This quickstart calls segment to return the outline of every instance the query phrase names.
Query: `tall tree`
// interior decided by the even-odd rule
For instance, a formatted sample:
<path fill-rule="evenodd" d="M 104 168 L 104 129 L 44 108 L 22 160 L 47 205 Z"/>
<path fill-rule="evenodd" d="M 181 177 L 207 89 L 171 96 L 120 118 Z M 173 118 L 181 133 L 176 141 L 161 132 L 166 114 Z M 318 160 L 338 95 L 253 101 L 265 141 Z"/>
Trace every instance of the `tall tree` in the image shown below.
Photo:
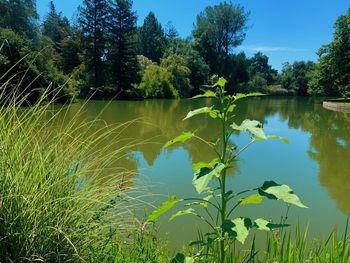
<path fill-rule="evenodd" d="M 110 50 L 109 57 L 111 64 L 112 79 L 113 83 L 117 88 L 117 92 L 122 92 L 126 96 L 125 92 L 130 88 L 132 83 L 134 82 L 138 72 L 138 63 L 136 53 L 136 42 L 135 38 L 136 28 L 136 22 L 137 18 L 135 12 L 132 11 L 132 0 L 114 0 L 110 9 L 109 30 Z"/>
<path fill-rule="evenodd" d="M 7 26 L 8 20 L 8 15 L 9 9 L 8 2 L 5 0 L 0 0 L 0 15 L 1 13 L 0 20 L 0 27 L 4 27 L 3 28 Z"/>
<path fill-rule="evenodd" d="M 165 31 L 165 35 L 168 40 L 169 41 L 167 42 L 172 41 L 178 38 L 179 36 L 178 32 L 174 25 L 173 25 L 171 21 L 170 21 L 166 24 Z"/>
<path fill-rule="evenodd" d="M 139 30 L 139 37 L 140 53 L 145 56 L 152 60 L 152 61 L 159 62 L 163 55 L 165 51 L 166 47 L 166 37 L 163 29 L 161 25 L 156 18 L 155 14 L 152 12 L 150 12 L 147 17 L 146 17 L 142 26 Z"/>
<path fill-rule="evenodd" d="M 223 65 L 227 62 L 228 57 L 233 48 L 241 44 L 245 37 L 246 25 L 249 14 L 244 9 L 241 5 L 233 5 L 232 3 L 224 2 L 217 5 L 206 7 L 204 11 L 197 16 L 197 20 L 194 29 L 192 33 L 195 39 L 197 49 L 205 59 L 208 64 L 210 65 L 211 73 L 216 73 L 221 74 L 221 69 L 226 66 Z"/>
<path fill-rule="evenodd" d="M 57 12 L 54 4 L 53 1 L 50 1 L 49 6 L 49 12 L 42 26 L 43 28 L 43 35 L 47 36 L 51 38 L 55 44 L 56 47 L 58 47 L 59 43 L 64 39 L 68 37 L 71 31 L 71 26 L 70 28 L 69 20 L 60 13 Z"/>
<path fill-rule="evenodd" d="M 70 38 L 66 38 L 60 42 L 59 47 L 59 55 L 58 65 L 61 70 L 66 74 L 68 74 L 72 72 L 74 68 L 78 67 L 81 63 L 80 55 L 81 49 L 80 51 L 81 46 L 79 40 L 73 37 L 72 37 Z"/>
<path fill-rule="evenodd" d="M 10 28 L 17 33 L 23 34 L 30 38 L 34 38 L 37 34 L 38 30 L 37 23 L 38 16 L 36 8 L 36 0 L 7 0 L 7 10 L 8 14 L 6 24 L 6 26 Z"/>
<path fill-rule="evenodd" d="M 274 76 L 276 76 L 278 72 L 276 70 L 272 69 L 271 65 L 269 65 L 269 58 L 261 52 L 257 52 L 249 61 L 249 70 L 250 76 L 253 76 L 258 74 L 263 78 L 265 79 L 268 85 L 272 84 L 274 80 Z"/>
<path fill-rule="evenodd" d="M 335 29 L 333 41 L 329 44 L 322 47 L 318 52 L 319 58 L 319 62 L 316 67 L 316 68 L 312 73 L 312 77 L 310 83 L 310 92 L 314 94 L 341 95 L 350 97 L 350 20 L 350 7 L 348 12 L 338 18 L 334 26 Z"/>
<path fill-rule="evenodd" d="M 250 79 L 249 72 L 249 59 L 247 59 L 245 53 L 241 52 L 237 54 L 230 54 L 229 63 L 228 67 L 227 65 L 227 70 L 224 70 L 224 73 L 227 77 L 227 79 L 231 84 L 230 88 L 228 89 L 230 93 L 231 92 L 238 91 L 238 86 L 244 84 L 248 83 L 249 79 Z"/>
<path fill-rule="evenodd" d="M 89 81 L 93 86 L 96 89 L 102 86 L 105 82 L 104 74 L 105 64 L 104 60 L 106 48 L 106 23 L 108 16 L 108 4 L 106 0 L 83 0 L 83 6 L 79 8 L 80 14 L 79 23 L 81 28 L 82 34 L 82 41 L 84 48 L 84 57 L 88 72 L 88 73 L 92 74 L 92 79 Z"/>

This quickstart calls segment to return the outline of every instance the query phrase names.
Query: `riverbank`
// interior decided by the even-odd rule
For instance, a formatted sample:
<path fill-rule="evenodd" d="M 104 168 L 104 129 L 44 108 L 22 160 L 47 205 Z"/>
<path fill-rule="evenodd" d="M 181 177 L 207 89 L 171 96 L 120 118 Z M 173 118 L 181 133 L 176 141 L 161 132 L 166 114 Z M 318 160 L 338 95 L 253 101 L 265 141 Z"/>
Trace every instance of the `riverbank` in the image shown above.
<path fill-rule="evenodd" d="M 323 107 L 330 110 L 343 112 L 350 113 L 350 99 L 334 99 L 330 100 L 325 100 L 323 103 Z"/>

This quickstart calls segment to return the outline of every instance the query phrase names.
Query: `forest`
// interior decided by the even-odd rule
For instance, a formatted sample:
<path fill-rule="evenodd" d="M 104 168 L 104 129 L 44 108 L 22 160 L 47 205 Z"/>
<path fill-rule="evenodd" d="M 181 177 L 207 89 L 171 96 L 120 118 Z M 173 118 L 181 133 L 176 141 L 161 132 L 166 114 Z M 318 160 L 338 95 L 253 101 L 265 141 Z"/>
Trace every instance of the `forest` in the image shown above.
<path fill-rule="evenodd" d="M 137 14 L 133 9 L 133 2 L 129 0 L 117 0 L 113 1 L 101 0 L 84 0 L 77 12 L 77 18 L 71 21 L 59 11 L 51 0 L 46 16 L 40 20 L 36 8 L 36 1 L 0 0 L 0 80 L 2 84 L 12 82 L 6 86 L 6 93 L 14 92 L 24 95 L 29 102 L 37 101 L 43 89 L 49 88 L 56 101 L 65 102 L 80 98 L 111 99 L 178 98 L 187 98 L 200 93 L 201 88 L 209 84 L 211 75 L 224 76 L 228 81 L 231 93 L 259 92 L 275 95 L 317 95 L 348 96 L 350 91 L 350 53 L 349 29 L 350 10 L 338 18 L 334 26 L 334 40 L 319 48 L 317 62 L 307 61 L 296 61 L 292 63 L 285 63 L 281 72 L 272 68 L 266 55 L 260 52 L 249 58 L 242 52 L 238 52 L 236 48 L 241 45 L 249 31 L 248 22 L 251 13 L 242 6 L 228 2 L 206 7 L 197 17 L 191 35 L 182 39 L 171 22 L 165 25 L 160 24 L 155 13 L 150 12 L 139 27 Z"/>

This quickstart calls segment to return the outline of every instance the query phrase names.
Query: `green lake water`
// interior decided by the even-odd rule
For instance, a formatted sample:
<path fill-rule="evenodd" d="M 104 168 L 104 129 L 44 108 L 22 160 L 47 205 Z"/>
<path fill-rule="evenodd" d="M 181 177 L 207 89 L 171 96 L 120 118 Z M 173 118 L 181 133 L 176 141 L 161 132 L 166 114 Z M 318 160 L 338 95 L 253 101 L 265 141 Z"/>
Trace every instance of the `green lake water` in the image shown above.
<path fill-rule="evenodd" d="M 335 225 L 342 231 L 346 221 L 346 215 L 350 213 L 350 114 L 326 110 L 322 106 L 322 101 L 309 98 L 283 98 L 265 97 L 240 101 L 236 110 L 236 124 L 245 119 L 256 119 L 263 123 L 266 134 L 283 136 L 289 138 L 289 145 L 277 140 L 258 142 L 243 154 L 232 171 L 229 180 L 228 187 L 235 191 L 260 186 L 265 180 L 273 180 L 282 184 L 288 184 L 309 208 L 304 209 L 293 207 L 289 211 L 287 223 L 305 225 L 310 223 L 310 235 L 325 239 Z M 81 112 L 81 120 L 98 116 L 108 124 L 121 123 L 134 120 L 117 138 L 110 138 L 111 141 L 123 139 L 129 142 L 144 142 L 131 148 L 122 165 L 137 172 L 133 179 L 133 188 L 139 189 L 138 193 L 148 195 L 144 199 L 147 203 L 158 204 L 167 199 L 169 195 L 175 194 L 179 197 L 196 197 L 197 195 L 192 185 L 193 172 L 191 166 L 193 162 L 210 161 L 214 156 L 206 146 L 197 141 L 190 141 L 183 145 L 176 145 L 168 150 L 161 149 L 164 143 L 185 131 L 194 131 L 204 138 L 213 139 L 219 130 L 217 124 L 207 116 L 199 116 L 187 121 L 182 120 L 189 111 L 210 103 L 206 100 L 147 100 L 145 101 L 115 101 L 111 102 L 97 101 L 88 101 Z M 183 217 L 170 222 L 163 219 L 159 229 L 160 235 L 168 238 L 172 250 L 196 238 L 197 227 L 201 227 L 195 219 L 188 217 Z M 273 201 L 264 200 L 262 205 L 247 205 L 236 212 L 236 216 L 245 216 L 253 219 L 262 217 L 278 222 L 286 210 L 286 205 Z M 249 141 L 246 134 L 235 134 L 231 139 L 238 147 L 242 147 Z M 82 101 L 69 107 L 65 113 L 65 118 L 71 118 L 81 107 Z M 151 208 L 145 205 L 145 209 L 149 212 Z M 150 198 L 148 193 L 153 193 Z"/>

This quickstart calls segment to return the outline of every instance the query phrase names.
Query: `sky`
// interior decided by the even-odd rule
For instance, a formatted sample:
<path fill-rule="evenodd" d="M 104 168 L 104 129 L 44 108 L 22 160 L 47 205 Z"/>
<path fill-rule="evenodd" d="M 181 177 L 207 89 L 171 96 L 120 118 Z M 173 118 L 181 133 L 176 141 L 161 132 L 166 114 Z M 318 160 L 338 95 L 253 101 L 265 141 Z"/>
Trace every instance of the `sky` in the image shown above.
<path fill-rule="evenodd" d="M 284 62 L 292 62 L 300 60 L 308 60 L 317 61 L 317 57 L 316 53 L 321 46 L 330 42 L 334 31 L 333 26 L 338 16 L 345 14 L 350 6 L 350 0 L 232 0 L 232 3 L 241 5 L 250 13 L 246 38 L 240 47 L 236 48 L 236 52 L 243 51 L 250 57 L 256 52 L 261 51 L 269 57 L 269 63 L 276 69 L 281 70 Z M 138 24 L 141 26 L 145 17 L 151 10 L 155 13 L 160 22 L 164 27 L 170 20 L 178 31 L 181 37 L 185 37 L 190 36 L 197 16 L 207 6 L 211 6 L 223 2 L 219 0 L 134 0 L 134 4 L 133 8 L 136 12 L 138 16 Z M 55 5 L 57 10 L 61 12 L 70 19 L 77 17 L 77 8 L 82 2 L 82 0 L 54 0 Z M 39 15 L 43 20 L 48 10 L 48 5 L 50 0 L 37 0 L 37 6 Z"/>

